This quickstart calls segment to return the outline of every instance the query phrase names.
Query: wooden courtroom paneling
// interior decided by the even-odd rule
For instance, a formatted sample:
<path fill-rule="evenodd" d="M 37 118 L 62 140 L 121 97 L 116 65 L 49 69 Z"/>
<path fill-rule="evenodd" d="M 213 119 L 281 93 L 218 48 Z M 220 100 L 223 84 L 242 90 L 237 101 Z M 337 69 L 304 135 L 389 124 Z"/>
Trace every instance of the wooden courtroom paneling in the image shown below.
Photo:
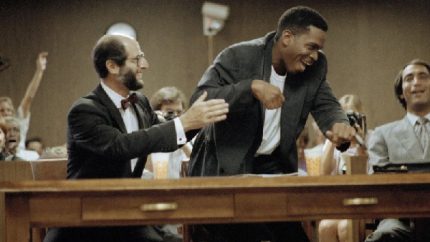
<path fill-rule="evenodd" d="M 85 95 L 96 86 L 99 81 L 91 61 L 91 50 L 97 39 L 116 21 L 126 21 L 135 27 L 150 67 L 144 74 L 145 88 L 141 91 L 150 96 L 162 86 L 173 85 L 181 88 L 189 98 L 207 66 L 207 39 L 202 32 L 202 0 L 132 0 L 124 1 L 110 0 L 85 2 L 74 0 L 41 1 L 15 0 L 11 1 L 0 1 L 0 34 L 0 54 L 11 59 L 11 67 L 0 74 L 0 96 L 11 96 L 15 104 L 18 105 L 35 70 L 35 59 L 39 51 L 45 50 L 49 52 L 47 68 L 38 92 L 33 101 L 29 136 L 41 136 L 49 146 L 64 144 L 66 140 L 66 119 L 69 108 L 78 97 Z M 329 28 L 324 50 L 328 59 L 328 79 L 337 97 L 350 93 L 358 94 L 363 101 L 370 128 L 401 117 L 404 111 L 393 95 L 393 80 L 399 69 L 407 62 L 414 58 L 430 59 L 430 32 L 426 23 L 430 23 L 430 0 L 395 0 L 385 1 L 363 0 L 332 0 L 328 1 L 314 0 L 267 1 L 255 0 L 220 0 L 215 2 L 230 5 L 230 14 L 224 27 L 214 38 L 214 50 L 215 54 L 231 44 L 261 36 L 275 29 L 278 18 L 287 8 L 297 5 L 305 5 L 315 8 L 328 19 Z"/>

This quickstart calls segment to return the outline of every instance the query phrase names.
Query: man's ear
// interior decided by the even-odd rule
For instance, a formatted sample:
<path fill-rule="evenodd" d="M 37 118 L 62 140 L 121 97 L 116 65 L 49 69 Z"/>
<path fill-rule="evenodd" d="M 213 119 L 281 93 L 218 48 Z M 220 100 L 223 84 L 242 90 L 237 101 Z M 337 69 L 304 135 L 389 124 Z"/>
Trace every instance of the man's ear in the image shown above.
<path fill-rule="evenodd" d="M 283 31 L 281 36 L 280 38 L 284 46 L 286 46 L 290 45 L 293 40 L 294 36 L 295 35 L 291 32 L 292 31 L 287 29 Z"/>
<path fill-rule="evenodd" d="M 107 59 L 105 64 L 107 69 L 110 74 L 119 74 L 119 69 L 120 69 L 119 67 L 113 60 L 109 59 Z"/>

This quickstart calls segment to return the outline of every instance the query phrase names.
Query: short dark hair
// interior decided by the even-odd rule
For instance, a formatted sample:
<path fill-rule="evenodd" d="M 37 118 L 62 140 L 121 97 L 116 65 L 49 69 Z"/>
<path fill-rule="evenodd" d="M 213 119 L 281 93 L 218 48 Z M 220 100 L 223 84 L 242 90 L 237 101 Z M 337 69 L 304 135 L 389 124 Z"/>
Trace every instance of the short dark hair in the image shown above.
<path fill-rule="evenodd" d="M 42 138 L 38 137 L 34 137 L 26 139 L 25 144 L 26 149 L 30 143 L 35 142 L 41 143 L 43 147 L 43 142 Z"/>
<path fill-rule="evenodd" d="M 92 52 L 93 62 L 96 70 L 100 78 L 104 78 L 108 75 L 108 71 L 106 67 L 106 61 L 110 59 L 120 66 L 123 66 L 127 58 L 127 53 L 124 45 L 121 41 L 119 36 L 111 35 L 105 35 L 97 42 Z"/>
<path fill-rule="evenodd" d="M 327 22 L 323 16 L 315 10 L 311 8 L 304 6 L 296 6 L 285 11 L 279 19 L 276 33 L 275 40 L 278 40 L 284 30 L 287 29 L 291 31 L 295 34 L 305 31 L 309 31 L 309 26 L 314 26 L 326 32 L 327 32 L 328 28 Z"/>
<path fill-rule="evenodd" d="M 178 101 L 182 103 L 183 108 L 186 109 L 186 99 L 184 93 L 177 88 L 172 86 L 168 87 L 164 87 L 160 89 L 155 93 L 153 95 L 150 100 L 151 106 L 154 110 L 161 110 L 162 105 L 174 103 Z"/>
<path fill-rule="evenodd" d="M 422 60 L 418 59 L 414 59 L 408 63 L 400 70 L 395 79 L 394 84 L 394 89 L 395 95 L 399 101 L 402 105 L 405 110 L 407 105 L 405 99 L 401 96 L 403 96 L 403 90 L 402 86 L 403 82 L 403 72 L 406 67 L 410 65 L 421 65 L 425 67 L 429 72 L 430 74 L 430 64 Z"/>

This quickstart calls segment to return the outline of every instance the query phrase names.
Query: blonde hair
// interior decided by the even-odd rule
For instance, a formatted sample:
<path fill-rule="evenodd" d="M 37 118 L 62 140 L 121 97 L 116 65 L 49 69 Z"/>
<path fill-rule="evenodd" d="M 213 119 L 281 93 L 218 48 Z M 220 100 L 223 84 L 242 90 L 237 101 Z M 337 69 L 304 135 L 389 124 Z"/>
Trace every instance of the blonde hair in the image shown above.
<path fill-rule="evenodd" d="M 11 98 L 6 96 L 2 96 L 1 98 L 0 96 L 0 102 L 7 102 L 13 106 L 13 103 Z"/>
<path fill-rule="evenodd" d="M 151 107 L 155 110 L 160 110 L 163 105 L 169 104 L 177 102 L 181 102 L 182 105 L 185 110 L 187 108 L 185 95 L 182 91 L 177 88 L 172 86 L 167 86 L 169 87 L 164 87 L 160 89 L 152 96 L 150 101 Z"/>

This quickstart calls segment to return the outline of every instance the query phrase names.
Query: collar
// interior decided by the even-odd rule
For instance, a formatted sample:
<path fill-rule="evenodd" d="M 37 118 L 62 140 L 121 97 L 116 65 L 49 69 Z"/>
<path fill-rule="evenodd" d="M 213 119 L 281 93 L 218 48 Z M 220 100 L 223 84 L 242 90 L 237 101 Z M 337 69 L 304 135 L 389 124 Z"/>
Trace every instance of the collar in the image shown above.
<path fill-rule="evenodd" d="M 114 104 L 116 108 L 121 109 L 122 109 L 121 102 L 124 98 L 112 89 L 106 85 L 102 80 L 101 83 L 100 81 L 101 86 L 111 100 Z M 134 92 L 129 92 L 129 94 L 127 97 L 132 93 L 136 93 Z"/>
<path fill-rule="evenodd" d="M 411 124 L 413 126 L 415 125 L 417 121 L 420 117 L 416 115 L 409 112 L 407 112 L 406 116 L 408 120 Z M 429 113 L 424 116 L 424 117 L 428 119 L 429 121 L 430 119 L 430 113 Z"/>

